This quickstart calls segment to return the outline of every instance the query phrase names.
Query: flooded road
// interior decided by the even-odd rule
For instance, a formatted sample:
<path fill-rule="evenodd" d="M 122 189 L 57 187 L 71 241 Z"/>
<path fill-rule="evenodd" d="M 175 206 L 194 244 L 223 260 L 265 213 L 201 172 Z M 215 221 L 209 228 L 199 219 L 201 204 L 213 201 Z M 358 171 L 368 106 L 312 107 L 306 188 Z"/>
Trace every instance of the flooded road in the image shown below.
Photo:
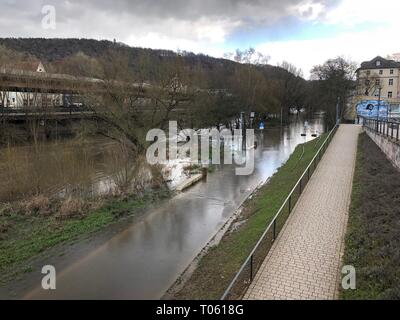
<path fill-rule="evenodd" d="M 57 274 L 57 291 L 45 292 L 39 287 L 24 297 L 28 299 L 159 299 L 211 239 L 259 184 L 267 180 L 288 158 L 298 144 L 311 140 L 311 131 L 317 130 L 321 134 L 325 129 L 322 120 L 317 119 L 310 122 L 310 129 L 306 137 L 302 137 L 303 122 L 297 122 L 286 128 L 266 130 L 258 136 L 259 144 L 256 151 L 255 170 L 251 176 L 236 176 L 234 166 L 223 166 L 208 176 L 207 180 L 199 183 L 185 192 L 178 195 L 144 216 L 142 220 L 127 227 L 105 243 L 88 253 L 84 258 L 76 260 L 67 256 L 62 257 L 63 264 L 68 266 L 62 270 L 56 264 Z M 38 286 L 43 275 L 38 275 Z"/>

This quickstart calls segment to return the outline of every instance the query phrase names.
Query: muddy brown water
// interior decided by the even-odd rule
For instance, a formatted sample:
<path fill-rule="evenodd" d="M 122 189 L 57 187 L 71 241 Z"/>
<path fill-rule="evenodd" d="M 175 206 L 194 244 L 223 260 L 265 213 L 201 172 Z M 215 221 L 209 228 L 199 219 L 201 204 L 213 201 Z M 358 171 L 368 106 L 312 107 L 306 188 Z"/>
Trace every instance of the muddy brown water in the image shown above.
<path fill-rule="evenodd" d="M 113 173 L 121 170 L 122 163 L 118 159 L 120 151 L 116 143 L 111 143 L 105 139 L 95 138 L 86 141 L 75 140 L 43 143 L 37 146 L 26 146 L 8 147 L 0 149 L 0 201 L 4 202 L 24 199 L 36 193 L 41 193 L 51 195 L 62 195 L 73 194 L 83 196 L 101 195 L 110 191 L 113 185 Z"/>
<path fill-rule="evenodd" d="M 255 170 L 251 176 L 236 176 L 234 166 L 221 166 L 203 181 L 147 213 L 140 221 L 126 225 L 122 230 L 97 246 L 90 245 L 82 249 L 84 253 L 78 256 L 70 254 L 47 261 L 57 268 L 57 289 L 53 291 L 44 291 L 40 286 L 42 277 L 39 271 L 31 276 L 33 288 L 27 288 L 23 297 L 27 299 L 160 299 L 172 284 L 235 212 L 246 198 L 262 183 L 266 181 L 288 158 L 298 144 L 312 140 L 311 131 L 324 132 L 325 128 L 322 118 L 309 121 L 310 128 L 306 137 L 301 137 L 304 122 L 293 123 L 286 128 L 266 130 L 258 135 L 259 144 L 256 151 Z"/>

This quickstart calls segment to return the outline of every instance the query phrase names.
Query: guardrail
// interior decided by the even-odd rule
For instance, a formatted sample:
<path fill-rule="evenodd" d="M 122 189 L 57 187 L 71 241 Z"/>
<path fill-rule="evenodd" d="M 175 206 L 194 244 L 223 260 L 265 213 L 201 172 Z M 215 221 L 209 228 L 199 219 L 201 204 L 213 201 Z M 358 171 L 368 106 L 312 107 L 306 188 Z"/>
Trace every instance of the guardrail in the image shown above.
<path fill-rule="evenodd" d="M 254 277 L 261 266 L 274 242 L 285 224 L 299 198 L 314 172 L 333 138 L 339 125 L 335 125 L 310 163 L 287 197 L 283 204 L 274 217 L 248 257 L 243 264 L 233 279 L 220 300 L 237 300 L 242 298 L 250 285 L 253 281 Z"/>
<path fill-rule="evenodd" d="M 370 118 L 360 117 L 360 119 L 362 122 L 363 127 L 369 129 L 370 131 L 378 133 L 386 137 L 394 140 L 398 142 L 400 138 L 399 133 L 400 135 L 400 122 L 396 121 L 391 121 L 374 119 Z"/>

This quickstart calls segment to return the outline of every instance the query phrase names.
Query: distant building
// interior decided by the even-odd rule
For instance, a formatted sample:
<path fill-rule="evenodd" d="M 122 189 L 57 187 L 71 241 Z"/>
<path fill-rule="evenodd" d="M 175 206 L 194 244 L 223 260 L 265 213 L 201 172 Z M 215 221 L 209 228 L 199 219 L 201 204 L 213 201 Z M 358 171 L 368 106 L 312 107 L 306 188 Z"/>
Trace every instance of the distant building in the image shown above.
<path fill-rule="evenodd" d="M 388 60 L 379 56 L 369 61 L 363 62 L 357 72 L 357 87 L 354 101 L 355 107 L 364 105 L 369 108 L 377 108 L 381 105 L 387 105 L 388 115 L 400 113 L 400 62 L 393 60 Z M 377 114 L 377 110 L 370 110 L 372 114 Z"/>
<path fill-rule="evenodd" d="M 26 92 L 0 91 L 0 107 L 15 109 L 34 107 L 44 108 L 49 107 L 53 107 L 62 105 L 62 95 L 60 94 L 39 93 L 35 92 Z M 13 65 L 7 66 L 7 68 L 19 72 L 31 72 L 46 73 L 46 70 L 42 62 L 38 60 L 33 60 L 20 63 Z"/>
<path fill-rule="evenodd" d="M 37 60 L 32 60 L 34 61 L 29 61 L 16 64 L 13 69 L 18 70 L 33 72 L 38 72 L 45 73 L 46 71 L 41 61 Z"/>

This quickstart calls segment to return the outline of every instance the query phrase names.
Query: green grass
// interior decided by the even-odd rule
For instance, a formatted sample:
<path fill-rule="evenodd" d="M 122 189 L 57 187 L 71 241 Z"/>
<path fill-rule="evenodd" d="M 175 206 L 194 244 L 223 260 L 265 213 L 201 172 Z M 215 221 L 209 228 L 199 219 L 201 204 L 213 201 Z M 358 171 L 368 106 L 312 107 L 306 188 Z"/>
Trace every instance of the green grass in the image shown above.
<path fill-rule="evenodd" d="M 76 218 L 64 220 L 57 219 L 55 215 L 51 216 L 30 215 L 26 216 L 16 213 L 12 213 L 0 216 L 0 225 L 7 225 L 7 231 L 2 234 L 2 239 L 0 242 L 0 284 L 9 281 L 30 269 L 29 260 L 44 252 L 48 249 L 60 244 L 70 243 L 94 233 L 111 224 L 125 218 L 133 216 L 143 209 L 150 203 L 168 196 L 167 192 L 158 192 L 160 193 L 149 194 L 141 198 L 131 198 L 124 200 L 111 200 L 99 209 L 91 211 L 82 218 Z"/>
<path fill-rule="evenodd" d="M 349 217 L 345 246 L 345 253 L 343 259 L 343 265 L 353 265 L 356 270 L 356 290 L 342 290 L 340 294 L 341 299 L 349 300 L 364 299 L 400 299 L 400 256 L 399 252 L 400 242 L 400 193 L 400 172 L 396 170 L 374 142 L 364 133 L 360 137 L 359 141 Z"/>
<path fill-rule="evenodd" d="M 227 232 L 219 244 L 211 248 L 207 253 L 200 261 L 198 266 L 192 275 L 180 290 L 175 293 L 172 287 L 172 297 L 176 299 L 219 299 L 263 233 L 310 162 L 325 139 L 327 135 L 323 135 L 321 138 L 304 144 L 304 155 L 303 152 L 303 145 L 298 146 L 287 162 L 276 173 L 252 198 L 245 203 L 243 212 L 236 222 L 243 222 L 236 230 Z"/>

